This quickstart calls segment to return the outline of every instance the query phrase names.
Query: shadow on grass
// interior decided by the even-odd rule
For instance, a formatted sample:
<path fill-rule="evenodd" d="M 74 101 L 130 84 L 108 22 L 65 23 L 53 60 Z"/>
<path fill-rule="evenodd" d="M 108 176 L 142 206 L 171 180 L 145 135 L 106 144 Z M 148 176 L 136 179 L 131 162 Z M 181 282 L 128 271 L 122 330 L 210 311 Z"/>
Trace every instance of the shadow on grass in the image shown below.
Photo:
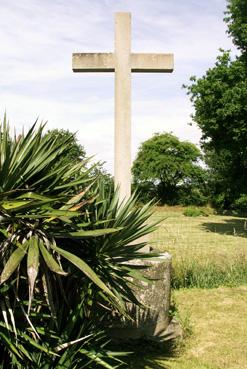
<path fill-rule="evenodd" d="M 129 303 L 127 310 L 128 315 L 132 317 L 133 321 L 129 320 L 121 321 L 116 315 L 115 320 L 109 315 L 110 320 L 107 332 L 109 336 L 112 340 L 112 344 L 115 345 L 114 351 L 131 353 L 123 359 L 129 369 L 165 369 L 169 367 L 166 364 L 167 360 L 178 355 L 178 347 L 181 346 L 183 330 L 179 320 L 175 318 L 177 310 L 175 305 L 170 305 L 169 321 L 164 320 L 164 314 L 161 310 L 157 312 L 145 307 L 144 309 Z M 151 338 L 143 338 L 145 332 L 147 337 Z M 161 321 L 163 318 L 163 324 Z"/>
<path fill-rule="evenodd" d="M 177 356 L 176 351 L 176 346 L 168 342 L 164 342 L 163 344 L 159 344 L 153 343 L 149 341 L 142 340 L 137 342 L 125 343 L 123 351 L 133 352 L 129 356 L 127 360 L 125 359 L 128 369 L 169 369 L 168 365 L 164 362 Z"/>
<path fill-rule="evenodd" d="M 243 218 L 244 219 L 235 218 L 225 219 L 224 223 L 208 222 L 202 223 L 201 225 L 202 229 L 203 229 L 209 232 L 212 232 L 220 234 L 228 235 L 242 237 L 247 237 L 247 219 Z"/>

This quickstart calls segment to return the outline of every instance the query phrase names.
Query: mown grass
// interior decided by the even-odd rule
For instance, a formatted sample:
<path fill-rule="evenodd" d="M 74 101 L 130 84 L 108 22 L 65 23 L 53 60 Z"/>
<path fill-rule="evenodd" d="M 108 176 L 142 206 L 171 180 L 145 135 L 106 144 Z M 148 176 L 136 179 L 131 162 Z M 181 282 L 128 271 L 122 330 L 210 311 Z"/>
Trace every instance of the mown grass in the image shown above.
<path fill-rule="evenodd" d="M 165 345 L 159 348 L 147 343 L 132 347 L 134 354 L 130 359 L 128 368 L 133 369 L 247 369 L 247 234 L 246 219 L 241 217 L 216 215 L 211 211 L 206 209 L 207 216 L 189 217 L 183 215 L 184 209 L 180 207 L 165 207 L 156 209 L 154 220 L 165 218 L 151 238 L 153 247 L 161 251 L 169 251 L 173 257 L 173 294 L 180 318 L 188 332 L 192 333 L 172 351 Z"/>
<path fill-rule="evenodd" d="M 172 283 L 174 288 L 184 288 L 188 287 L 209 288 L 217 287 L 222 285 L 235 286 L 247 283 L 247 225 L 246 218 L 231 216 L 224 216 L 216 215 L 207 210 L 208 216 L 188 217 L 183 215 L 184 209 L 180 207 L 163 207 L 157 209 L 154 218 L 156 220 L 165 218 L 160 225 L 158 229 L 153 235 L 151 240 L 154 248 L 163 251 L 169 251 L 173 257 L 173 278 Z"/>
<path fill-rule="evenodd" d="M 241 286 L 239 287 L 222 287 L 215 289 L 182 289 L 174 291 L 175 298 L 182 318 L 185 321 L 189 316 L 189 321 L 192 326 L 193 334 L 186 340 L 185 344 L 180 351 L 175 351 L 176 356 L 172 356 L 166 351 L 165 347 L 158 348 L 153 346 L 148 343 L 138 347 L 132 347 L 134 354 L 130 360 L 128 368 L 133 369 L 243 369 L 247 369 L 247 323 L 246 319 L 247 293 L 247 286 Z"/>

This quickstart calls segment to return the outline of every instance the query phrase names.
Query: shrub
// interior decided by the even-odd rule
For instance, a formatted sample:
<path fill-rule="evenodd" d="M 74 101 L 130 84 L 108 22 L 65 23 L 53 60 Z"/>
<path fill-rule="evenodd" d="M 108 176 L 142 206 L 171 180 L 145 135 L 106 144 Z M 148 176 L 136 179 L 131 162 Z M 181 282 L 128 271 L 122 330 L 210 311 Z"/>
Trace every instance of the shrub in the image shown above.
<path fill-rule="evenodd" d="M 241 213 L 246 214 L 247 214 L 247 195 L 245 194 L 241 194 L 239 198 L 235 200 L 232 206 L 233 209 L 236 210 Z"/>
<path fill-rule="evenodd" d="M 86 161 L 80 161 L 73 165 L 62 160 L 70 146 L 70 137 L 58 142 L 48 135 L 43 136 L 43 126 L 33 126 L 29 131 L 18 138 L 10 136 L 6 119 L 0 127 L 0 292 L 2 314 L 0 320 L 0 368 L 55 369 L 78 369 L 84 367 L 90 368 L 119 366 L 121 362 L 119 357 L 122 353 L 114 354 L 106 349 L 106 339 L 100 323 L 107 311 L 115 311 L 126 316 L 125 302 L 139 303 L 131 291 L 130 276 L 135 279 L 141 278 L 141 274 L 132 267 L 131 259 L 153 257 L 139 252 L 143 244 L 133 244 L 139 237 L 152 231 L 155 226 L 145 224 L 151 214 L 149 204 L 139 209 L 136 205 L 136 199 L 133 195 L 126 204 L 119 206 L 117 193 L 106 194 L 100 180 L 91 177 L 91 168 L 86 169 Z M 54 164 L 61 158 L 59 167 Z"/>
<path fill-rule="evenodd" d="M 202 190 L 199 188 L 188 188 L 184 186 L 185 187 L 181 187 L 178 194 L 178 203 L 185 206 L 202 206 L 206 205 L 208 201 L 208 197 L 204 195 Z"/>
<path fill-rule="evenodd" d="M 190 217 L 195 217 L 204 215 L 203 210 L 199 208 L 193 207 L 189 207 L 184 210 L 183 215 Z"/>

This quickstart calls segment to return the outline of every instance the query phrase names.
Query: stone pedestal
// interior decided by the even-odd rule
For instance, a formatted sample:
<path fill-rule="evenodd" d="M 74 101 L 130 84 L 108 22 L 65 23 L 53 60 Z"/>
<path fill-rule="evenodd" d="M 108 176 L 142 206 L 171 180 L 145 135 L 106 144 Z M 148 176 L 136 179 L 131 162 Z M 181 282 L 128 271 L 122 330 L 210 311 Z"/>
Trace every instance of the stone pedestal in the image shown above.
<path fill-rule="evenodd" d="M 134 288 L 137 299 L 145 306 L 143 308 L 137 307 L 130 304 L 127 307 L 131 316 L 133 321 L 126 320 L 122 321 L 113 321 L 109 329 L 109 333 L 112 338 L 118 340 L 141 339 L 147 339 L 161 342 L 176 336 L 174 332 L 174 322 L 171 322 L 171 319 L 169 315 L 171 291 L 171 269 L 172 261 L 170 253 L 163 253 L 160 257 L 148 260 L 138 260 L 134 263 L 139 266 L 148 266 L 148 268 L 143 270 L 143 274 L 153 281 L 149 282 L 139 282 L 139 286 Z"/>

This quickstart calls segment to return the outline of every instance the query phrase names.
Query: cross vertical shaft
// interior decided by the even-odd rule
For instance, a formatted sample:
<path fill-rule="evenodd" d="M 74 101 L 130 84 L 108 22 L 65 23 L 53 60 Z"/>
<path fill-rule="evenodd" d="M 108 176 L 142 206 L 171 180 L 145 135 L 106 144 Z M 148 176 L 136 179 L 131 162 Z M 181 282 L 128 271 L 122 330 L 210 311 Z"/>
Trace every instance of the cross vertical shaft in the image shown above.
<path fill-rule="evenodd" d="M 119 191 L 120 201 L 129 198 L 131 193 L 131 15 L 128 13 L 117 13 L 115 16 L 115 147 L 114 178 L 115 186 L 119 186 Z"/>

